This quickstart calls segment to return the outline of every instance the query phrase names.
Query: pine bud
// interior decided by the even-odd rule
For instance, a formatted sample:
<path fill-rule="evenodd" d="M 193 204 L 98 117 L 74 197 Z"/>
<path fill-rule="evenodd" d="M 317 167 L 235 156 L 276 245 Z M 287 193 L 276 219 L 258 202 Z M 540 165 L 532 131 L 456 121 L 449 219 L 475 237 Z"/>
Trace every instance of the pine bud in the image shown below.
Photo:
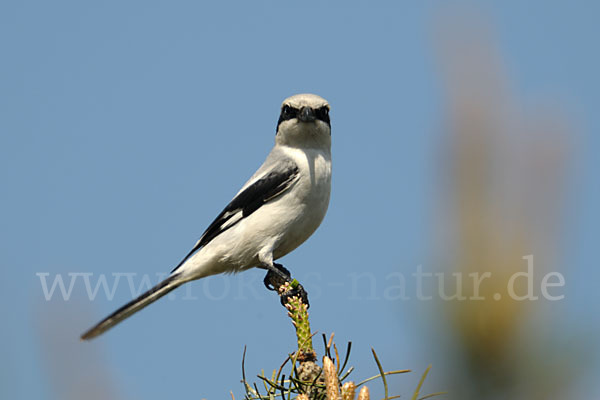
<path fill-rule="evenodd" d="M 358 396 L 358 400 L 370 400 L 369 390 L 367 386 L 363 386 L 360 391 Z"/>

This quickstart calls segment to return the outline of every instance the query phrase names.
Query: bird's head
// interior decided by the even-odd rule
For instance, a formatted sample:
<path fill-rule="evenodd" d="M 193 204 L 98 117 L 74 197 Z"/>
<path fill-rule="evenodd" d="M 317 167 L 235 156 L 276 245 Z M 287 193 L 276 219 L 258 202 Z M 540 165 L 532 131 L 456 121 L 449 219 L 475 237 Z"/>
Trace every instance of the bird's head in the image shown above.
<path fill-rule="evenodd" d="M 300 94 L 289 97 L 283 101 L 277 127 L 276 142 L 280 144 L 294 147 L 307 148 L 323 148 L 330 149 L 331 143 L 331 129 L 329 113 L 330 107 L 327 101 L 321 97 L 313 94 Z"/>

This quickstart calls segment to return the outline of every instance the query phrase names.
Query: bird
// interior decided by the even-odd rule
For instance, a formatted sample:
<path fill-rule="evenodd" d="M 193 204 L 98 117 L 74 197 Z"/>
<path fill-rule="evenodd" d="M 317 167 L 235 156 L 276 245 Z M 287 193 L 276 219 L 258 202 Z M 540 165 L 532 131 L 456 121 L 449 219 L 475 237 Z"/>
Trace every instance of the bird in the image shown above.
<path fill-rule="evenodd" d="M 275 261 L 294 250 L 308 239 L 322 223 L 329 205 L 332 174 L 330 104 L 323 98 L 314 94 L 298 94 L 287 98 L 282 102 L 276 132 L 274 145 L 264 162 L 208 227 L 193 247 L 164 280 L 117 310 L 81 335 L 82 341 L 95 338 L 129 317 L 185 283 L 217 274 L 241 272 L 254 267 L 266 270 L 265 285 L 273 290 L 269 283 L 277 279 L 292 282 L 289 271 Z"/>

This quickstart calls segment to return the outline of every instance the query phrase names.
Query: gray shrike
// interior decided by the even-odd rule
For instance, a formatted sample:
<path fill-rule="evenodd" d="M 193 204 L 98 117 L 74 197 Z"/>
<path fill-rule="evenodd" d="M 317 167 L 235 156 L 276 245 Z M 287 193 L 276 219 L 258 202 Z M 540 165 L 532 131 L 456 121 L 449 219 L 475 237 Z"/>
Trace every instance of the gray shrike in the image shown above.
<path fill-rule="evenodd" d="M 233 273 L 256 267 L 268 270 L 265 286 L 271 273 L 290 282 L 289 271 L 273 262 L 294 250 L 311 236 L 322 222 L 329 204 L 331 181 L 331 130 L 329 113 L 330 107 L 326 100 L 314 94 L 299 94 L 287 98 L 282 104 L 276 131 L 275 145 L 262 165 L 205 231 L 192 249 L 165 280 L 117 310 L 82 335 L 82 339 L 94 338 L 186 282 L 221 273 Z"/>

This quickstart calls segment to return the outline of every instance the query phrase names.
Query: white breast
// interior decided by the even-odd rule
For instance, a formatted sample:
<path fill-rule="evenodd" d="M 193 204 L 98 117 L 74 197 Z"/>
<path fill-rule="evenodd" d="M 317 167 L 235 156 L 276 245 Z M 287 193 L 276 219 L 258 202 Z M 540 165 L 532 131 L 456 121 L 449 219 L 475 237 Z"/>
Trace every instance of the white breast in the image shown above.
<path fill-rule="evenodd" d="M 291 204 L 284 208 L 291 208 L 289 216 L 284 218 L 288 223 L 286 233 L 279 241 L 273 249 L 275 259 L 282 257 L 292 251 L 309 238 L 320 225 L 326 213 L 329 204 L 331 184 L 331 156 L 329 152 L 315 149 L 306 149 L 286 148 L 285 153 L 296 162 L 300 170 L 300 178 L 289 193 L 282 197 L 281 204 Z"/>

